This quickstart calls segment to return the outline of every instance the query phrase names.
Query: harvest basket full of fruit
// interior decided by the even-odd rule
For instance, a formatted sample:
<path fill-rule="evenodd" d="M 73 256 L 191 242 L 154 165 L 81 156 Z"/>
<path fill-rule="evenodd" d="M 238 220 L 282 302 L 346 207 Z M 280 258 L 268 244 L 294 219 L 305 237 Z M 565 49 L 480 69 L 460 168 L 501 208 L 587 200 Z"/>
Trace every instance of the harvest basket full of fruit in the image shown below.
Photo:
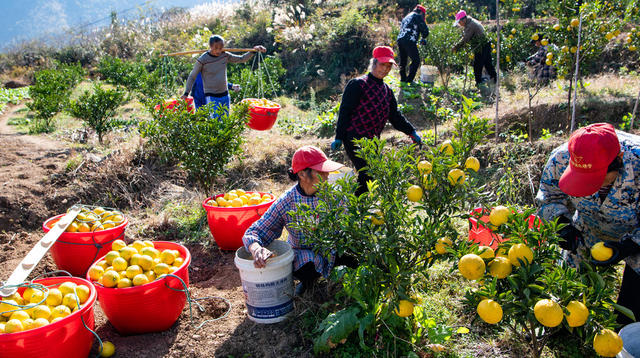
<path fill-rule="evenodd" d="M 253 129 L 262 131 L 271 129 L 275 123 L 279 111 L 281 107 L 278 103 L 272 101 L 264 98 L 259 99 L 253 98 L 246 98 L 241 102 L 250 104 L 248 106 L 250 119 L 247 125 Z"/>
<path fill-rule="evenodd" d="M 122 212 L 109 208 L 83 205 L 80 212 L 52 247 L 50 251 L 58 269 L 66 271 L 75 276 L 83 277 L 89 267 L 97 258 L 106 254 L 111 248 L 111 244 L 114 240 L 123 238 L 128 221 Z M 46 234 L 65 214 L 61 214 L 46 220 L 43 224 L 43 229 Z"/>
<path fill-rule="evenodd" d="M 204 200 L 202 204 L 207 213 L 207 218 L 210 230 L 217 245 L 224 250 L 236 250 L 243 245 L 242 240 L 245 231 L 266 212 L 273 202 L 274 198 L 272 194 L 261 192 L 248 192 L 241 189 L 237 189 L 211 197 Z"/>

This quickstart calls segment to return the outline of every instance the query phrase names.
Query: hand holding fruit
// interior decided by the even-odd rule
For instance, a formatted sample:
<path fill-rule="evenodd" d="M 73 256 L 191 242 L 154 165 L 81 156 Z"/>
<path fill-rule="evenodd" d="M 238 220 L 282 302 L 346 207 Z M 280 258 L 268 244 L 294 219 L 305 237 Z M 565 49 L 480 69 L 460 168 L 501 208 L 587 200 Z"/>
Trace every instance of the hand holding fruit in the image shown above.
<path fill-rule="evenodd" d="M 603 246 L 608 248 L 613 251 L 612 256 L 607 260 L 603 261 L 599 261 L 594 258 L 592 261 L 593 264 L 603 266 L 610 265 L 614 265 L 626 258 L 633 255 L 640 254 L 640 246 L 631 239 L 624 239 L 618 242 L 610 241 L 605 241 Z"/>

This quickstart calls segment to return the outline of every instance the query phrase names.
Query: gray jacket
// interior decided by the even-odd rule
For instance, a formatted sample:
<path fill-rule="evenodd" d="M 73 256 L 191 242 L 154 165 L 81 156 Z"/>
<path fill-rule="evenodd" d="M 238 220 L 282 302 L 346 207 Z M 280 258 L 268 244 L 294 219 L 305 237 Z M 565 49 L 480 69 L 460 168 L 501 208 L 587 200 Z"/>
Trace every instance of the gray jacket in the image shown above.
<path fill-rule="evenodd" d="M 467 15 L 467 22 L 463 29 L 463 36 L 454 47 L 457 50 L 465 44 L 469 42 L 474 52 L 479 51 L 484 44 L 488 42 L 483 25 L 477 20 Z"/>
<path fill-rule="evenodd" d="M 184 94 L 188 95 L 192 88 L 198 73 L 202 73 L 204 91 L 205 95 L 220 94 L 227 91 L 227 80 L 226 67 L 227 63 L 241 63 L 246 62 L 252 58 L 254 54 L 252 52 L 248 52 L 240 56 L 232 54 L 228 52 L 224 52 L 219 56 L 213 56 L 207 51 L 198 58 L 187 80 Z"/>

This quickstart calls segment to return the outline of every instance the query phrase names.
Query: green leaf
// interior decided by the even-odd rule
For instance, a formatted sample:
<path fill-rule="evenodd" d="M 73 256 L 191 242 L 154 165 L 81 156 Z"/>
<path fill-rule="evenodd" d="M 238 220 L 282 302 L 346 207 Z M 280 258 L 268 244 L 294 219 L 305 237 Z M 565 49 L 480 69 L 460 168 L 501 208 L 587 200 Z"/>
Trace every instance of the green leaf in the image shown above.
<path fill-rule="evenodd" d="M 360 323 L 356 315 L 360 312 L 360 308 L 352 306 L 330 314 L 322 321 L 316 330 L 323 333 L 314 340 L 314 353 L 327 352 L 336 344 L 345 339 L 357 328 Z"/>
<path fill-rule="evenodd" d="M 464 327 L 459 327 L 456 331 L 456 333 L 461 334 L 466 334 L 470 332 L 470 330 L 468 328 Z"/>
<path fill-rule="evenodd" d="M 633 321 L 637 320 L 635 318 L 634 312 L 629 309 L 616 303 L 611 304 L 613 305 L 615 309 L 623 314 L 627 317 Z"/>
<path fill-rule="evenodd" d="M 359 321 L 359 326 L 358 333 L 360 340 L 360 344 L 361 348 L 365 349 L 368 347 L 365 345 L 364 338 L 364 334 L 365 330 L 369 328 L 373 323 L 375 320 L 375 315 L 370 313 Z"/>

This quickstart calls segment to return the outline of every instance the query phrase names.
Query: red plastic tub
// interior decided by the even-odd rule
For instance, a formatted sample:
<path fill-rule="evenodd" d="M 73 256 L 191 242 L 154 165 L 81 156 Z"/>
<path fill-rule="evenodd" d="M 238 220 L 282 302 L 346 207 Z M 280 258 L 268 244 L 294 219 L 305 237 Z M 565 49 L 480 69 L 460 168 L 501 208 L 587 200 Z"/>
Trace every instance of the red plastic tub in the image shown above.
<path fill-rule="evenodd" d="M 163 103 L 164 104 L 159 104 L 154 107 L 155 110 L 158 111 L 163 107 L 167 110 L 172 109 L 175 111 L 178 110 L 181 104 L 181 101 L 177 99 L 172 99 L 174 100 L 168 100 Z M 195 107 L 193 103 L 193 97 L 190 97 L 190 96 L 186 98 L 187 108 L 189 112 L 193 112 L 195 111 Z"/>
<path fill-rule="evenodd" d="M 489 246 L 495 250 L 501 242 L 506 241 L 501 235 L 493 233 L 489 227 L 478 225 L 478 221 L 476 217 L 470 217 L 469 220 L 470 225 L 469 234 L 469 240 L 477 243 L 482 246 Z M 489 213 L 483 212 L 483 208 L 475 208 L 470 214 L 475 216 L 480 213 L 484 213 L 480 220 L 485 223 L 489 223 Z M 537 217 L 534 215 L 529 215 L 529 228 L 533 227 Z"/>
<path fill-rule="evenodd" d="M 184 290 L 182 283 L 176 278 L 168 276 L 162 279 L 156 280 L 141 286 L 122 288 L 106 288 L 99 284 L 94 282 L 98 295 L 100 306 L 108 319 L 118 332 L 124 335 L 130 335 L 164 331 L 168 329 L 177 321 L 186 303 L 186 293 L 175 290 Z M 154 241 L 154 247 L 161 251 L 167 249 L 178 250 L 184 259 L 183 264 L 172 274 L 181 278 L 188 287 L 189 283 L 188 269 L 191 259 L 190 253 L 186 247 L 174 242 Z M 97 261 L 105 258 L 101 257 Z"/>
<path fill-rule="evenodd" d="M 94 318 L 94 305 L 96 298 L 96 291 L 91 283 L 81 278 L 73 277 L 54 277 L 35 280 L 34 283 L 39 283 L 53 288 L 66 281 L 70 281 L 79 284 L 84 284 L 90 288 L 90 296 L 80 309 L 60 321 L 41 327 L 21 332 L 6 334 L 0 334 L 0 357 L 41 358 L 86 358 L 91 350 L 94 335 L 84 327 L 81 318 L 82 317 L 86 325 L 93 330 L 95 325 Z M 22 288 L 18 290 L 21 294 L 26 288 Z"/>
<path fill-rule="evenodd" d="M 255 130 L 263 131 L 271 129 L 275 123 L 277 118 L 278 113 L 281 107 L 278 104 L 277 107 L 263 107 L 250 105 L 249 108 L 250 119 L 247 125 L 251 128 Z M 256 99 L 250 98 L 245 100 L 251 101 Z"/>
<path fill-rule="evenodd" d="M 236 250 L 243 245 L 242 238 L 246 230 L 265 213 L 275 200 L 269 202 L 252 206 L 242 207 L 215 207 L 207 205 L 206 202 L 224 195 L 223 193 L 218 195 L 205 199 L 202 204 L 207 213 L 207 218 L 210 230 L 215 241 L 219 248 L 223 250 Z M 258 192 L 261 196 L 267 194 L 273 196 L 269 193 Z M 255 192 L 246 192 L 250 194 Z"/>
<path fill-rule="evenodd" d="M 125 217 L 123 222 L 118 226 L 100 231 L 92 232 L 64 232 L 50 250 L 58 269 L 66 271 L 77 277 L 84 277 L 88 269 L 97 258 L 106 255 L 111 249 L 111 242 L 119 238 L 124 240 L 124 233 L 125 229 L 128 224 L 128 219 Z M 59 220 L 65 214 L 61 214 L 48 219 L 43 224 L 43 229 L 45 233 L 49 231 L 49 226 Z"/>

